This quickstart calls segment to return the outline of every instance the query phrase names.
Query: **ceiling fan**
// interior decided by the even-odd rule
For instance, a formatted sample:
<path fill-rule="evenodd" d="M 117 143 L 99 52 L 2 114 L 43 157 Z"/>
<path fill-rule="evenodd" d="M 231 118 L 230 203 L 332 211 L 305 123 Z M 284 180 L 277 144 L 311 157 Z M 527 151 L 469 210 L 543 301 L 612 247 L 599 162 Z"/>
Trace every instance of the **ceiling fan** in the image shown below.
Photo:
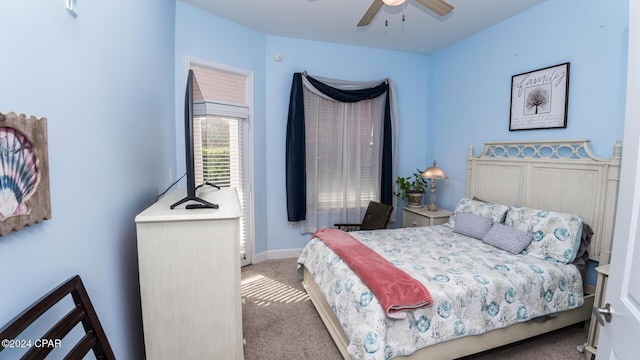
<path fill-rule="evenodd" d="M 357 26 L 360 27 L 369 25 L 382 6 L 385 4 L 391 6 L 396 6 L 400 5 L 406 1 L 404 0 L 374 0 L 373 2 L 364 15 L 358 23 Z M 443 0 L 415 0 L 419 3 L 441 16 L 445 15 L 452 11 L 454 7 L 448 3 Z"/>

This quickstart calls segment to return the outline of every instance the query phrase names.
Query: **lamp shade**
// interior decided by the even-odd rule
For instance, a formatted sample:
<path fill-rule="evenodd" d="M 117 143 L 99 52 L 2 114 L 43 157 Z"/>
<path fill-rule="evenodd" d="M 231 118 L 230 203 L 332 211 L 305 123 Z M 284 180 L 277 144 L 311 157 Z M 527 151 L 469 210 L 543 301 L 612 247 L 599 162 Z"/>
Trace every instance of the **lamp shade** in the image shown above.
<path fill-rule="evenodd" d="M 383 3 L 390 6 L 397 6 L 402 4 L 406 1 L 404 0 L 382 0 Z"/>
<path fill-rule="evenodd" d="M 425 170 L 421 174 L 423 178 L 438 179 L 446 179 L 447 177 L 441 168 L 437 167 L 437 163 L 434 159 L 433 166 L 429 167 Z"/>

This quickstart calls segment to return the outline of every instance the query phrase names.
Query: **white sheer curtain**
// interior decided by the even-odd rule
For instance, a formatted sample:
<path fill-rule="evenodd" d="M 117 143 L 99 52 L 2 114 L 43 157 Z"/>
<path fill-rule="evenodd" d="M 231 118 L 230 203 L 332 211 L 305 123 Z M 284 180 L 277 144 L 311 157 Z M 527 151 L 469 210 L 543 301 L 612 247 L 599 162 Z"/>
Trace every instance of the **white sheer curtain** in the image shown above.
<path fill-rule="evenodd" d="M 306 183 L 307 191 L 306 220 L 301 222 L 301 233 L 313 233 L 319 228 L 333 227 L 334 223 L 360 223 L 369 201 L 380 201 L 380 187 L 385 94 L 374 99 L 350 103 L 339 102 L 327 97 L 318 91 L 303 76 L 304 92 L 306 150 Z M 358 89 L 374 86 L 382 82 L 337 82 L 333 80 L 314 77 L 324 83 L 340 89 Z"/>

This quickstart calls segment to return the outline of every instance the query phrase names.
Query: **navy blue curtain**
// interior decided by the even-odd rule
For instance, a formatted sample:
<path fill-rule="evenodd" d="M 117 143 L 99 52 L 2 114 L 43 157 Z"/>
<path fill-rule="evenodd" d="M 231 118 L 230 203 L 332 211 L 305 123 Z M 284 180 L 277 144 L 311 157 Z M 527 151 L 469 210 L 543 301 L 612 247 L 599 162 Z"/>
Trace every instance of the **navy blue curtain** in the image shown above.
<path fill-rule="evenodd" d="M 300 221 L 306 219 L 306 174 L 304 108 L 302 73 L 294 73 L 290 99 L 286 140 L 286 180 L 288 221 Z M 386 98 L 383 129 L 383 148 L 381 178 L 381 203 L 391 205 L 393 196 L 392 161 L 392 136 L 391 113 L 389 86 L 385 81 L 372 88 L 355 90 L 341 90 L 323 83 L 307 75 L 307 80 L 317 89 L 325 95 L 337 101 L 344 102 L 354 102 L 376 98 L 386 92 Z"/>
<path fill-rule="evenodd" d="M 302 73 L 294 73 L 290 99 L 286 140 L 286 180 L 287 202 L 288 221 L 298 221 L 305 220 L 306 216 L 306 169 L 304 103 L 302 77 Z"/>

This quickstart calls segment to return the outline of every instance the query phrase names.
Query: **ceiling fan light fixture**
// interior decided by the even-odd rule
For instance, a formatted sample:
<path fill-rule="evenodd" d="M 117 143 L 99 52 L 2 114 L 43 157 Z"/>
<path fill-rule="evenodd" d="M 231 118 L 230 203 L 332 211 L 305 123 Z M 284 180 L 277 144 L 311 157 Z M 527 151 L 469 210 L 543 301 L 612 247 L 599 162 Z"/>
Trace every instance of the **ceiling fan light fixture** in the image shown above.
<path fill-rule="evenodd" d="M 383 3 L 389 6 L 397 6 L 402 4 L 407 0 L 382 0 Z"/>
<path fill-rule="evenodd" d="M 368 26 L 382 7 L 383 5 L 394 6 L 402 5 L 407 0 L 373 0 L 371 4 L 363 16 L 357 24 L 358 27 Z M 444 16 L 451 12 L 455 8 L 444 0 L 415 0 L 420 4 L 426 7 L 440 16 Z"/>

